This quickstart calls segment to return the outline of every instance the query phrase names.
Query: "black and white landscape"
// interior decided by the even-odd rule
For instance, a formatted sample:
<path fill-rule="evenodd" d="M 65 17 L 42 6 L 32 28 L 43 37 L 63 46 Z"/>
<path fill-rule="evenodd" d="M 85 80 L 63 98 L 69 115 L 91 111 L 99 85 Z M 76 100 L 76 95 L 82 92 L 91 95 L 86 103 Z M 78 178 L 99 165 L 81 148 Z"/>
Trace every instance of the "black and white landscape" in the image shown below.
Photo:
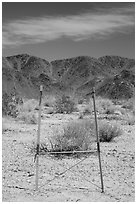
<path fill-rule="evenodd" d="M 2 171 L 3 181 L 2 191 L 3 201 L 8 202 L 117 202 L 135 202 L 135 196 L 135 55 L 135 2 L 116 2 L 110 3 L 98 2 L 2 2 L 3 14 L 3 40 L 2 75 L 2 163 L 3 167 Z M 39 187 L 37 191 L 35 189 L 36 165 L 34 161 L 38 131 L 38 118 L 40 109 L 39 102 L 39 92 L 41 84 L 43 87 L 41 109 L 41 118 L 39 164 Z M 95 99 L 101 155 L 102 172 L 104 184 L 104 193 L 101 193 L 100 173 L 99 168 L 93 100 L 93 88 L 95 88 Z M 75 153 L 75 151 L 92 151 L 95 153 Z M 65 150 L 66 154 L 62 154 Z"/>

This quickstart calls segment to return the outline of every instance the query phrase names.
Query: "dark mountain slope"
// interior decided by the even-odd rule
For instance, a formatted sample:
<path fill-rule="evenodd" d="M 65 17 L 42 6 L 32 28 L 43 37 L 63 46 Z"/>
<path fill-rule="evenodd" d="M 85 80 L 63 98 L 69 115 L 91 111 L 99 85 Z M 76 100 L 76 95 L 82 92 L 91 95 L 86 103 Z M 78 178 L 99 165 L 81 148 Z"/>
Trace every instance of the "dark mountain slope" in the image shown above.
<path fill-rule="evenodd" d="M 96 88 L 96 94 L 112 98 L 127 98 L 132 97 L 134 91 L 135 79 L 135 61 L 132 59 L 124 58 L 117 56 L 105 56 L 98 59 L 87 56 L 81 56 L 73 58 L 52 61 L 51 63 L 43 59 L 25 54 L 13 56 L 3 58 L 3 92 L 11 93 L 12 91 L 16 91 L 20 96 L 32 98 L 37 97 L 39 92 L 38 90 L 40 85 L 43 84 L 44 88 L 44 94 L 57 94 L 59 95 L 65 93 L 65 94 L 74 95 L 86 97 L 91 91 L 93 86 L 97 87 Z"/>
<path fill-rule="evenodd" d="M 49 62 L 40 58 L 23 54 L 24 55 L 19 55 L 7 57 L 8 58 L 3 58 L 2 77 L 3 81 L 2 86 L 3 84 L 3 92 L 10 93 L 13 91 L 18 92 L 16 93 L 22 96 L 22 97 L 33 98 L 37 97 L 38 95 L 38 91 L 40 84 L 44 84 L 45 89 L 48 89 L 52 81 L 51 71 Z"/>

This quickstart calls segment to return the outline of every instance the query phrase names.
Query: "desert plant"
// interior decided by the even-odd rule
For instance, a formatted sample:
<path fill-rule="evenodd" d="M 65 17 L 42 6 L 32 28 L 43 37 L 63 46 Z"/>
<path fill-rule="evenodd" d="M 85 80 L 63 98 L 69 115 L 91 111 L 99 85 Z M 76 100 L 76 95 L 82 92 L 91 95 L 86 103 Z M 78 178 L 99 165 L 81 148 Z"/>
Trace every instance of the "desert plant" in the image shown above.
<path fill-rule="evenodd" d="M 25 101 L 22 105 L 18 105 L 18 114 L 17 119 L 21 120 L 28 124 L 35 124 L 37 123 L 37 119 L 35 114 L 35 110 L 39 109 L 38 108 L 38 101 L 34 99 L 32 99 Z"/>
<path fill-rule="evenodd" d="M 19 113 L 19 115 L 17 117 L 17 119 L 21 120 L 28 124 L 37 124 L 37 119 L 36 115 L 32 112 L 23 112 Z"/>
<path fill-rule="evenodd" d="M 18 106 L 18 109 L 19 113 L 22 112 L 31 112 L 35 110 L 36 109 L 38 109 L 38 101 L 34 99 L 30 99 L 30 100 L 25 101 L 23 104 Z"/>
<path fill-rule="evenodd" d="M 122 103 L 124 104 L 120 107 L 127 109 L 132 110 L 134 111 L 135 109 L 135 100 L 132 98 L 130 98 L 130 99 Z"/>
<path fill-rule="evenodd" d="M 77 103 L 79 104 L 83 104 L 84 103 L 84 99 L 79 99 Z"/>
<path fill-rule="evenodd" d="M 89 106 L 85 107 L 85 109 L 83 111 L 83 115 L 87 115 L 91 114 L 92 111 L 90 106 Z"/>
<path fill-rule="evenodd" d="M 62 132 L 57 133 L 57 131 L 56 130 L 56 135 L 53 136 L 52 141 L 52 151 L 64 151 L 83 150 L 87 150 L 91 148 L 91 145 L 92 143 L 95 139 L 94 128 L 94 124 L 90 121 L 92 120 L 79 120 L 77 121 L 69 122 L 64 128 Z"/>
<path fill-rule="evenodd" d="M 18 113 L 17 105 L 18 107 L 18 105 L 23 103 L 23 101 L 21 97 L 17 96 L 17 94 L 13 93 L 14 94 L 10 94 L 4 93 L 2 97 L 2 114 L 4 115 L 8 115 L 13 117 L 17 117 Z"/>
<path fill-rule="evenodd" d="M 61 98 L 57 99 L 55 106 L 55 109 L 56 113 L 71 113 L 76 110 L 75 103 L 71 100 L 69 96 L 67 96 L 63 95 Z"/>
<path fill-rule="evenodd" d="M 54 107 L 54 106 L 56 102 L 56 97 L 52 95 L 48 95 L 44 97 L 43 100 L 43 105 L 46 107 Z"/>
<path fill-rule="evenodd" d="M 98 111 L 106 114 L 113 114 L 115 109 L 115 108 L 111 100 L 110 99 L 106 99 L 99 97 L 96 99 L 96 107 Z"/>
<path fill-rule="evenodd" d="M 116 109 L 114 106 L 109 106 L 105 108 L 104 113 L 105 114 L 114 114 Z"/>
<path fill-rule="evenodd" d="M 110 124 L 109 122 L 105 121 L 100 121 L 99 126 L 99 134 L 100 142 L 109 142 L 111 141 L 116 137 L 120 136 L 122 132 L 120 128 L 119 128 L 117 124 Z"/>
<path fill-rule="evenodd" d="M 79 119 L 83 119 L 84 116 L 82 112 L 80 112 L 79 117 Z"/>
<path fill-rule="evenodd" d="M 127 114 L 126 119 L 127 124 L 130 125 L 134 125 L 135 123 L 135 118 L 134 114 Z"/>
<path fill-rule="evenodd" d="M 116 107 L 115 107 L 110 99 L 104 99 L 100 97 L 97 97 L 96 100 L 96 111 L 100 113 L 109 114 L 114 114 L 114 113 L 116 109 Z M 83 110 L 83 115 L 87 115 L 92 113 L 94 110 L 93 106 L 93 102 L 91 99 L 86 105 Z"/>

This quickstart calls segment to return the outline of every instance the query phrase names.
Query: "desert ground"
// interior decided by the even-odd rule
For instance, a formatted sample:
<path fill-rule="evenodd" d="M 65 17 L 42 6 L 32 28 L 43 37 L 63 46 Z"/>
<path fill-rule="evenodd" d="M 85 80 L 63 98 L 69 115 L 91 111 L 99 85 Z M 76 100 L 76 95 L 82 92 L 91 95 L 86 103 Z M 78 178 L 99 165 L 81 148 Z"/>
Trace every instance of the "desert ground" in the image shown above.
<path fill-rule="evenodd" d="M 39 187 L 37 192 L 35 189 L 35 173 L 36 169 L 34 160 L 35 152 L 31 150 L 36 145 L 38 124 L 26 124 L 25 122 L 9 117 L 3 117 L 2 123 L 3 123 L 2 149 L 3 165 L 2 170 L 3 184 L 2 193 L 4 202 L 58 202 L 135 202 L 135 125 L 127 124 L 126 117 L 121 120 L 111 120 L 111 123 L 116 122 L 122 130 L 122 134 L 110 142 L 100 142 L 102 168 L 104 187 L 104 193 L 101 193 L 101 187 L 99 167 L 99 163 L 97 153 L 96 142 L 93 143 L 92 148 L 95 152 L 87 155 L 83 154 L 80 156 L 68 156 L 56 157 L 46 153 L 39 156 Z M 79 119 L 79 113 L 75 112 L 70 114 L 50 114 L 43 112 L 42 114 L 40 142 L 48 143 L 51 136 L 56 133 L 56 130 L 61 128 L 70 121 L 74 121 Z M 84 160 L 63 174 L 60 174 L 63 172 L 81 160 Z M 98 120 L 103 120 L 103 116 L 98 116 Z M 85 116 L 92 119 L 94 118 L 90 116 Z"/>

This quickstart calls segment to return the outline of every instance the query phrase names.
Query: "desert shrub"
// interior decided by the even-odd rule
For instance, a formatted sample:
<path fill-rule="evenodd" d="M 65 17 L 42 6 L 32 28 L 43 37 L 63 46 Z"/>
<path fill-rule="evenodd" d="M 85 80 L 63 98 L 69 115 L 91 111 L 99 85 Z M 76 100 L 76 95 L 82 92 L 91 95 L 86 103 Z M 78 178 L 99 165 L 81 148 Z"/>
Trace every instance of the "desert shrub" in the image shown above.
<path fill-rule="evenodd" d="M 120 107 L 127 109 L 132 110 L 134 111 L 135 109 L 135 100 L 132 98 L 128 100 L 122 103 L 124 104 Z"/>
<path fill-rule="evenodd" d="M 18 96 L 14 93 L 15 94 L 9 94 L 9 95 L 6 93 L 4 93 L 2 97 L 2 114 L 4 115 L 8 115 L 13 117 L 17 117 L 18 113 L 18 109 L 17 108 L 18 104 L 22 104 L 23 102 L 22 98 Z"/>
<path fill-rule="evenodd" d="M 38 101 L 34 99 L 30 99 L 30 100 L 25 101 L 23 104 L 18 106 L 18 109 L 19 113 L 22 112 L 31 112 L 37 109 L 39 109 L 38 106 Z"/>
<path fill-rule="evenodd" d="M 55 112 L 58 113 L 71 113 L 76 110 L 75 103 L 71 100 L 69 96 L 67 96 L 63 95 L 62 97 L 56 100 L 55 108 Z"/>
<path fill-rule="evenodd" d="M 128 125 L 134 125 L 135 123 L 135 116 L 132 114 L 128 114 L 126 117 L 126 121 Z"/>
<path fill-rule="evenodd" d="M 90 149 L 92 143 L 94 139 L 95 141 L 94 135 L 95 137 L 94 130 L 94 124 L 90 122 L 92 121 L 90 120 L 79 120 L 77 121 L 69 122 L 64 128 L 62 132 L 58 132 L 58 134 L 56 130 L 56 135 L 54 135 L 51 141 L 52 145 L 52 151 L 65 151 L 82 150 L 86 150 Z"/>
<path fill-rule="evenodd" d="M 79 99 L 78 102 L 78 104 L 83 104 L 84 103 L 84 99 Z"/>
<path fill-rule="evenodd" d="M 100 113 L 109 114 L 114 114 L 114 113 L 116 109 L 116 107 L 115 107 L 110 99 L 104 99 L 100 97 L 97 97 L 95 103 L 96 101 L 96 111 Z M 87 115 L 92 113 L 94 110 L 93 103 L 92 98 L 88 104 L 87 103 L 83 110 L 83 115 Z"/>
<path fill-rule="evenodd" d="M 37 124 L 37 119 L 36 115 L 32 112 L 21 112 L 17 117 L 17 119 L 24 121 L 26 124 Z"/>
<path fill-rule="evenodd" d="M 98 111 L 106 114 L 113 114 L 115 110 L 115 107 L 110 99 L 105 99 L 98 97 L 96 100 L 96 107 Z"/>
<path fill-rule="evenodd" d="M 54 112 L 54 108 L 50 107 L 52 108 L 49 107 L 46 111 L 47 114 L 53 114 Z"/>
<path fill-rule="evenodd" d="M 56 101 L 56 97 L 51 95 L 48 95 L 44 97 L 43 101 L 43 105 L 46 107 L 53 107 L 55 105 Z"/>
<path fill-rule="evenodd" d="M 52 139 L 51 137 L 50 139 L 51 147 L 52 151 L 72 151 L 76 150 L 80 151 L 81 150 L 85 151 L 86 150 L 90 150 L 93 143 L 94 142 L 96 141 L 95 126 L 95 122 L 88 119 L 84 119 L 82 120 L 78 120 L 74 122 L 70 122 L 65 126 L 64 127 L 62 132 L 60 131 L 61 132 L 56 131 L 56 135 L 53 135 Z M 121 129 L 115 124 L 111 124 L 105 121 L 101 121 L 100 123 L 99 121 L 99 134 L 100 142 L 111 142 L 114 138 L 119 136 L 120 134 L 121 136 Z"/>
<path fill-rule="evenodd" d="M 38 110 L 39 109 L 38 105 L 38 101 L 34 99 L 30 99 L 30 100 L 25 101 L 23 104 L 18 106 L 18 114 L 17 119 L 21 120 L 28 124 L 35 124 L 37 123 L 37 119 L 35 114 L 35 110 Z"/>
<path fill-rule="evenodd" d="M 84 116 L 82 112 L 80 112 L 79 115 L 79 119 L 83 119 Z"/>
<path fill-rule="evenodd" d="M 87 115 L 91 114 L 92 110 L 91 110 L 90 106 L 89 106 L 85 107 L 85 109 L 83 111 L 83 115 Z"/>
<path fill-rule="evenodd" d="M 111 141 L 116 137 L 120 136 L 122 132 L 121 131 L 121 130 L 118 126 L 117 124 L 110 124 L 109 122 L 105 121 L 100 121 L 99 126 L 99 134 L 100 142 L 109 142 Z"/>

